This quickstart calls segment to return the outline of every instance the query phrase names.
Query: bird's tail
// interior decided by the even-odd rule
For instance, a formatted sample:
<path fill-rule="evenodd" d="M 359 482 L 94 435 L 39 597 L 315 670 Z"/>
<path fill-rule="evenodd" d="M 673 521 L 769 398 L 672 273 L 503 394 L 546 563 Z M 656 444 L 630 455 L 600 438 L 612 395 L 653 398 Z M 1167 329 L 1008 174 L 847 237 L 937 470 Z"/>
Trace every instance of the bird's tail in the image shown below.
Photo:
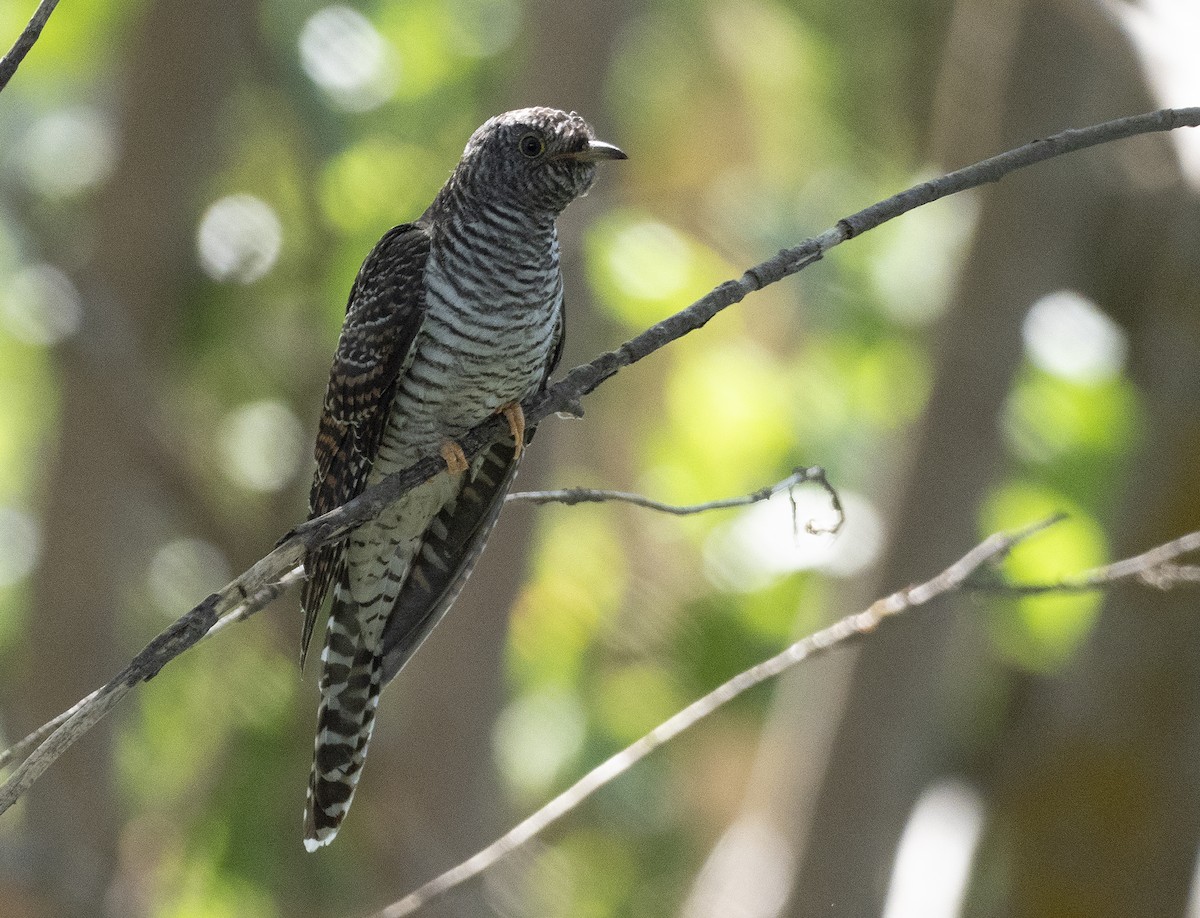
<path fill-rule="evenodd" d="M 335 588 L 325 648 L 322 655 L 323 669 L 320 685 L 321 701 L 319 708 L 314 758 L 306 801 L 304 843 L 310 852 L 332 841 L 349 809 L 366 756 L 382 683 L 382 659 L 377 648 L 370 647 L 362 634 L 357 608 L 339 583 Z"/>

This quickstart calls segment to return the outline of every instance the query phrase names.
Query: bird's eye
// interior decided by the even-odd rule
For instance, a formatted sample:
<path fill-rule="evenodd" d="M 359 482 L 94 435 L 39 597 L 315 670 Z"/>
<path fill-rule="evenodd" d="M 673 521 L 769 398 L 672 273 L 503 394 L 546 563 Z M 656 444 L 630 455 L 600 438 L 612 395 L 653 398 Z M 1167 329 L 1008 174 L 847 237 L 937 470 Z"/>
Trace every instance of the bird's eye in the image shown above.
<path fill-rule="evenodd" d="M 529 133 L 522 136 L 519 141 L 519 148 L 521 153 L 528 158 L 535 158 L 541 155 L 545 150 L 545 143 L 541 137 L 533 133 Z"/>

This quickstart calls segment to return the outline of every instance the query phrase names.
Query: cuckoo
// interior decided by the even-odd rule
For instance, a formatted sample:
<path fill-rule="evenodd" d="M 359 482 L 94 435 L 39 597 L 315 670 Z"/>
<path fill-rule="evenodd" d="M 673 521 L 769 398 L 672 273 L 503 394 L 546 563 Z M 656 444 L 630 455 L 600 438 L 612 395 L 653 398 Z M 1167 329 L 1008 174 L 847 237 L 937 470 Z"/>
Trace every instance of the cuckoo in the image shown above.
<path fill-rule="evenodd" d="M 456 168 L 422 217 L 388 231 L 365 259 L 353 285 L 329 380 L 315 448 L 317 467 L 310 497 L 310 518 L 334 509 L 382 478 L 439 452 L 447 469 L 418 486 L 339 543 L 316 550 L 306 561 L 302 663 L 325 595 L 332 594 L 319 688 L 321 698 L 304 821 L 304 843 L 310 852 L 333 840 L 348 810 L 365 760 L 380 691 L 397 674 L 451 605 L 471 570 L 498 515 L 532 429 L 526 429 L 519 402 L 545 387 L 562 350 L 564 317 L 556 217 L 593 184 L 599 161 L 627 158 L 619 148 L 599 140 L 581 116 L 547 108 L 530 108 L 495 116 L 473 133 Z M 469 462 L 455 439 L 497 412 L 507 416 L 510 433 Z"/>

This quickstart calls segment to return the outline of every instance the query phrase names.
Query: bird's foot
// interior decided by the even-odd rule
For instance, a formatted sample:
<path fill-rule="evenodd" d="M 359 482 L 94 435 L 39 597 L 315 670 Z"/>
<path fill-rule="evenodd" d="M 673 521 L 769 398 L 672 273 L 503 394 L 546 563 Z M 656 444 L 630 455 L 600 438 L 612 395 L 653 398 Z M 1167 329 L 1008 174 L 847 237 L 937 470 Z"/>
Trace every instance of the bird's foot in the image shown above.
<path fill-rule="evenodd" d="M 459 475 L 469 470 L 469 463 L 460 444 L 452 440 L 444 440 L 440 448 L 440 453 L 447 465 L 448 471 L 453 475 Z"/>
<path fill-rule="evenodd" d="M 508 422 L 515 444 L 515 450 L 514 459 L 519 458 L 522 454 L 525 443 L 525 417 L 520 403 L 515 400 L 499 407 L 495 413 L 503 415 Z"/>

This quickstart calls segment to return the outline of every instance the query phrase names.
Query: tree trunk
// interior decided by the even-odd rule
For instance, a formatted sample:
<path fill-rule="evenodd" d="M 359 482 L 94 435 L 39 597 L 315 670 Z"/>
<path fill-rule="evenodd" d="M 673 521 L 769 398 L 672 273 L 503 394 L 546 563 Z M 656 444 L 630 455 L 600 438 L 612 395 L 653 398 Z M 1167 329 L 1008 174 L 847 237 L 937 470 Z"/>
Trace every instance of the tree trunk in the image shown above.
<path fill-rule="evenodd" d="M 212 165 L 211 127 L 231 85 L 239 55 L 238 15 L 212 0 L 162 0 L 149 6 L 127 53 L 118 146 L 125 153 L 94 209 L 95 254 L 76 279 L 84 306 L 83 328 L 63 351 L 59 369 L 61 404 L 57 450 L 45 485 L 44 550 L 33 584 L 32 612 L 21 664 L 26 688 L 13 701 L 15 734 L 31 730 L 111 678 L 133 651 L 119 637 L 128 595 L 144 573 L 150 547 L 145 537 L 147 509 L 159 495 L 132 461 L 131 431 L 144 430 L 145 418 L 122 415 L 139 409 L 154 418 L 153 394 L 179 309 L 180 280 L 191 271 L 193 212 L 186 195 Z M 134 915 L 138 912 L 119 876 L 120 808 L 114 793 L 110 764 L 113 721 L 103 723 L 56 764 L 27 796 L 23 809 L 30 892 L 37 913 L 67 916 Z"/>

